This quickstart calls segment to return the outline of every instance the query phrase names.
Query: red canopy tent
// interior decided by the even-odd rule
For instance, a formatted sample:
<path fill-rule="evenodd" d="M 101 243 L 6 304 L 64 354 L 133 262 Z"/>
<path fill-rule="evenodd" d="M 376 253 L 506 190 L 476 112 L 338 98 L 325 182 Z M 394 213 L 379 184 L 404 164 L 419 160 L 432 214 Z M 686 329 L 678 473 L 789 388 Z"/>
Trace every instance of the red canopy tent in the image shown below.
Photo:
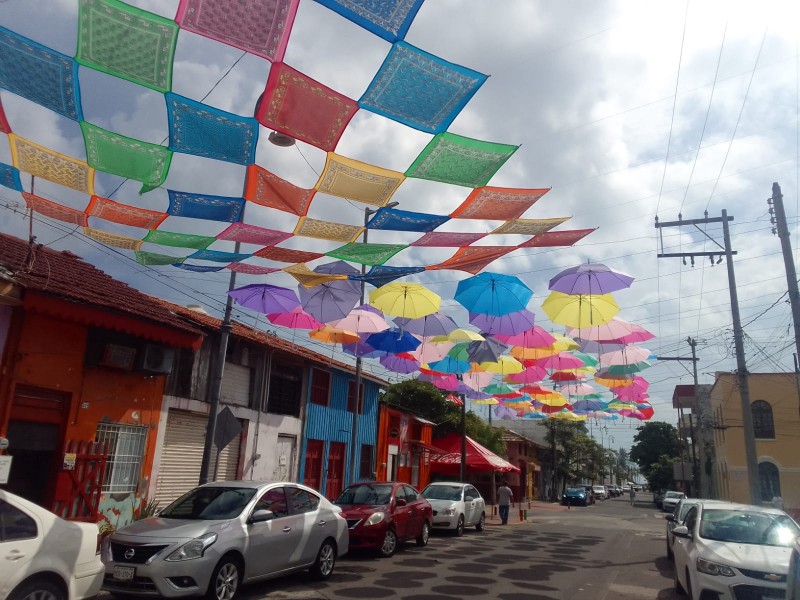
<path fill-rule="evenodd" d="M 441 449 L 441 453 L 431 452 L 430 467 L 432 472 L 450 475 L 459 475 L 461 464 L 461 438 L 459 434 L 454 433 L 432 441 L 433 445 Z M 521 470 L 467 436 L 466 441 L 467 445 L 466 458 L 467 473 L 472 473 L 493 471 L 498 472 L 517 472 Z"/>

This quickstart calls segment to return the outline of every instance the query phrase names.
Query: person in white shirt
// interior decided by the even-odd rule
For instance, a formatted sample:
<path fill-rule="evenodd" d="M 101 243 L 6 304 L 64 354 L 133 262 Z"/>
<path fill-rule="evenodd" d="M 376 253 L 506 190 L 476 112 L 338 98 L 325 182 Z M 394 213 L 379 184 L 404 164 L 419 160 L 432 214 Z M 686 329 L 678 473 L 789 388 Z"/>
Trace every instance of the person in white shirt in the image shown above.
<path fill-rule="evenodd" d="M 498 489 L 497 498 L 498 496 L 499 514 L 503 525 L 507 524 L 509 516 L 509 510 L 513 503 L 513 493 L 506 481 L 503 481 L 501 485 Z"/>

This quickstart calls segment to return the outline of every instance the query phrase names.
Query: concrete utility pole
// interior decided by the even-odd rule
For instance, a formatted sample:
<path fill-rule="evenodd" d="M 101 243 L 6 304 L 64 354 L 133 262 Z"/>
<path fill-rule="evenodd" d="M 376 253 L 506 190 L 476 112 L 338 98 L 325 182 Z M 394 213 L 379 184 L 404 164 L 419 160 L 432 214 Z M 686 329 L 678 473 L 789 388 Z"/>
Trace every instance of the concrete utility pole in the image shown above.
<path fill-rule="evenodd" d="M 690 346 L 692 352 L 693 370 L 693 380 L 698 419 L 697 424 L 699 430 L 698 441 L 698 457 L 699 461 L 698 470 L 699 479 L 697 485 L 701 498 L 710 498 L 710 478 L 703 475 L 702 471 L 706 462 L 706 442 L 705 433 L 707 430 L 707 423 L 705 413 L 705 409 L 699 396 L 699 387 L 696 350 L 697 342 L 694 338 L 688 337 L 687 341 Z"/>
<path fill-rule="evenodd" d="M 797 277 L 784 207 L 781 189 L 778 183 L 773 183 L 772 190 L 772 197 L 767 200 L 770 207 L 771 221 L 775 227 L 772 234 L 777 234 L 780 239 L 785 266 L 788 293 L 791 307 L 795 338 L 797 356 L 800 356 L 800 292 L 798 285 Z"/>
<path fill-rule="evenodd" d="M 727 215 L 727 211 L 723 209 L 720 217 L 709 218 L 706 211 L 704 219 L 682 220 L 681 214 L 678 221 L 660 223 L 656 216 L 655 228 L 659 229 L 669 227 L 693 226 L 722 250 L 709 252 L 659 253 L 658 258 L 673 257 L 690 258 L 693 267 L 695 257 L 708 257 L 713 265 L 715 256 L 719 257 L 716 264 L 721 262 L 723 252 L 726 258 L 737 367 L 736 375 L 740 394 L 749 496 L 750 503 L 758 505 L 761 501 L 760 484 L 750 398 L 748 376 L 743 343 L 743 334 L 739 310 L 738 297 L 732 256 L 738 254 L 731 249 L 729 223 L 734 218 Z M 701 224 L 721 223 L 723 229 L 724 247 L 697 226 Z M 663 238 L 661 244 L 663 250 Z"/>

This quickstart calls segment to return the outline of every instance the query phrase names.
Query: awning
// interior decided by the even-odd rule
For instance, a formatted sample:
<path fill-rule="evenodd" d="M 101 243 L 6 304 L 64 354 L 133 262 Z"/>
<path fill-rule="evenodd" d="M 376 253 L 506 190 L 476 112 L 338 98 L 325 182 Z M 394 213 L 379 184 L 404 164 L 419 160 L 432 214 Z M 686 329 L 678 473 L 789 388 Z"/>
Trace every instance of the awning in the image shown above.
<path fill-rule="evenodd" d="M 487 472 L 517 472 L 521 470 L 492 452 L 467 436 L 466 441 L 466 469 L 468 473 Z M 437 453 L 431 453 L 431 469 L 432 473 L 453 474 L 460 474 L 461 464 L 461 445 L 462 437 L 457 434 L 452 434 L 432 441 L 437 448 Z"/>
<path fill-rule="evenodd" d="M 429 452 L 433 454 L 434 453 L 438 454 L 442 452 L 440 448 L 431 445 L 418 440 L 410 440 L 409 442 L 410 446 L 424 450 Z"/>

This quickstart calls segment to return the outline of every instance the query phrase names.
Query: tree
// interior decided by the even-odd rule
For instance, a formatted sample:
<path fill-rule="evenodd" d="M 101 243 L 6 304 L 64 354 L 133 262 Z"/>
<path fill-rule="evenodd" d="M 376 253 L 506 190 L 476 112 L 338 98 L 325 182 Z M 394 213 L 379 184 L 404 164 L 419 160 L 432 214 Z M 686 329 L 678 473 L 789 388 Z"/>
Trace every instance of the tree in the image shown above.
<path fill-rule="evenodd" d="M 569 482 L 581 479 L 596 479 L 603 463 L 602 448 L 594 439 L 587 435 L 585 426 L 581 423 L 550 419 L 540 424 L 548 429 L 545 438 L 552 450 L 545 455 L 545 463 L 551 470 L 552 478 L 550 485 L 550 491 L 551 501 L 557 499 Z"/>
<path fill-rule="evenodd" d="M 673 425 L 663 422 L 648 422 L 638 427 L 630 453 L 630 459 L 639 465 L 642 473 L 646 475 L 650 465 L 659 463 L 661 455 L 665 455 L 671 458 L 676 458 L 680 456 L 680 448 L 677 430 Z"/>
<path fill-rule="evenodd" d="M 434 438 L 442 437 L 450 433 L 461 433 L 462 408 L 446 400 L 444 394 L 432 384 L 415 380 L 407 380 L 387 387 L 382 399 L 389 404 L 408 411 L 434 423 Z M 504 455 L 506 450 L 505 443 L 501 440 L 502 430 L 491 427 L 476 414 L 469 410 L 466 415 L 466 435 L 500 456 Z"/>
<path fill-rule="evenodd" d="M 673 469 L 673 465 L 676 459 L 667 455 L 661 455 L 657 461 L 650 464 L 644 472 L 647 478 L 648 484 L 651 490 L 666 490 L 672 488 L 674 482 Z"/>

